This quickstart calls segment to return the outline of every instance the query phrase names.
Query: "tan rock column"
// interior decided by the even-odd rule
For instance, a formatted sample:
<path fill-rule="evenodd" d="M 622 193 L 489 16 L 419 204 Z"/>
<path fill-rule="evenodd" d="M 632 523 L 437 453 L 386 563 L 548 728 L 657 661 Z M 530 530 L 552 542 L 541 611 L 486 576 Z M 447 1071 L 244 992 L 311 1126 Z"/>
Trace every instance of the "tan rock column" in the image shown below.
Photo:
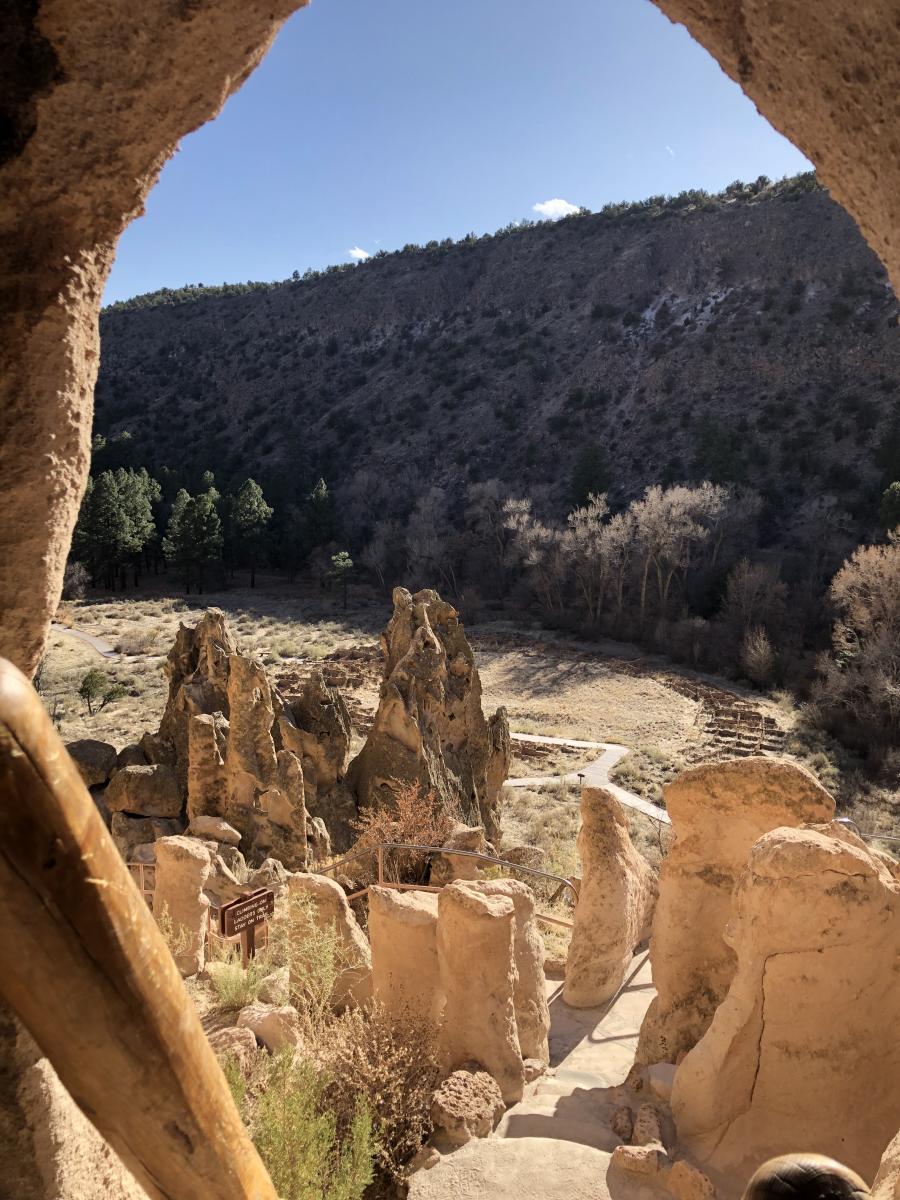
<path fill-rule="evenodd" d="M 206 845 L 190 837 L 178 835 L 159 839 L 155 844 L 156 852 L 155 886 L 153 906 L 157 922 L 167 921 L 178 949 L 173 955 L 183 976 L 194 975 L 203 969 L 205 962 L 205 940 L 207 935 L 210 902 L 203 890 L 212 870 L 212 857 Z"/>
<path fill-rule="evenodd" d="M 509 896 L 481 894 L 471 883 L 459 882 L 448 885 L 439 895 L 438 954 L 442 984 L 446 996 L 442 1042 L 447 1068 L 452 1071 L 473 1060 L 478 1063 L 496 1080 L 507 1105 L 521 1099 L 524 1087 L 524 1071 L 517 1030 L 514 998 L 517 973 L 514 959 L 515 907 Z"/>
<path fill-rule="evenodd" d="M 638 1063 L 675 1062 L 680 1053 L 691 1048 L 706 1031 L 734 976 L 736 957 L 722 936 L 731 911 L 732 892 L 747 863 L 750 850 L 759 837 L 775 828 L 830 820 L 834 813 L 834 800 L 808 771 L 789 761 L 763 757 L 750 757 L 727 762 L 708 764 L 685 771 L 664 789 L 665 803 L 676 835 L 660 871 L 659 896 L 652 927 L 650 954 L 656 995 L 643 1022 L 636 1056 Z"/>
<path fill-rule="evenodd" d="M 596 1006 L 613 996 L 622 984 L 655 902 L 657 887 L 655 873 L 632 844 L 622 806 L 610 793 L 602 789 L 583 788 L 581 795 L 581 828 L 577 839 L 583 873 L 568 958 L 563 998 L 566 1003 L 579 1008 Z"/>
<path fill-rule="evenodd" d="M 512 900 L 515 912 L 514 956 L 517 975 L 514 991 L 514 1000 L 519 1043 L 523 1059 L 534 1059 L 546 1067 L 549 1063 L 549 1042 L 550 1016 L 544 974 L 545 946 L 536 921 L 534 894 L 526 884 L 520 881 L 505 879 L 469 883 L 468 887 L 488 896 L 505 896 Z"/>
<path fill-rule="evenodd" d="M 441 985 L 437 951 L 438 898 L 436 893 L 421 891 L 401 891 L 375 886 L 369 889 L 369 934 L 371 946 L 373 994 L 389 1011 L 398 1015 L 410 1013 L 422 1019 L 437 1023 L 443 1010 L 444 996 Z"/>
<path fill-rule="evenodd" d="M 776 829 L 756 842 L 736 891 L 726 939 L 738 963 L 730 989 L 707 1031 L 676 1071 L 671 1102 L 680 1142 L 696 1162 L 727 1174 L 740 1187 L 759 1164 L 772 1156 L 801 1150 L 832 1156 L 871 1181 L 887 1144 L 900 1125 L 900 985 L 900 884 L 860 839 L 839 825 L 807 829 Z"/>
<path fill-rule="evenodd" d="M 372 998 L 372 958 L 369 944 L 352 911 L 343 890 L 337 882 L 329 877 L 308 873 L 299 873 L 291 876 L 288 882 L 290 897 L 306 897 L 311 905 L 313 917 L 320 929 L 335 929 L 342 969 L 334 988 L 333 1003 L 338 1008 L 351 1004 L 363 1005 Z"/>

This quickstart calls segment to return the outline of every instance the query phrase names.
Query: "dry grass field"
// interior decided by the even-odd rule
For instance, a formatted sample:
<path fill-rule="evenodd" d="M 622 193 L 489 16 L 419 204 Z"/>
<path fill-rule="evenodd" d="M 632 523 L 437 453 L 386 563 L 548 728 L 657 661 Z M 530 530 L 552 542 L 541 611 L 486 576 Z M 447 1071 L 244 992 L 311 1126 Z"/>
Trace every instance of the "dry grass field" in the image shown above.
<path fill-rule="evenodd" d="M 807 765 L 838 798 L 842 809 L 867 830 L 896 831 L 900 823 L 900 792 L 873 786 L 827 736 L 804 727 L 801 710 L 783 693 L 769 697 L 674 668 L 664 660 L 640 656 L 633 647 L 594 647 L 532 631 L 517 632 L 506 622 L 469 627 L 481 675 L 486 712 L 505 704 L 513 732 L 620 743 L 631 749 L 612 774 L 620 785 L 659 804 L 662 785 L 685 766 L 727 753 L 727 743 L 718 742 L 714 716 L 718 706 L 738 703 L 772 721 L 783 741 L 781 752 Z M 63 604 L 58 621 L 70 631 L 53 630 L 40 675 L 40 692 L 65 741 L 92 736 L 123 746 L 159 724 L 168 688 L 162 667 L 180 622 L 193 623 L 204 609 L 214 605 L 225 611 L 240 648 L 261 658 L 275 681 L 294 681 L 322 661 L 347 651 L 364 652 L 346 694 L 358 726 L 356 744 L 377 705 L 380 663 L 378 636 L 390 613 L 390 599 L 361 588 L 352 591 L 346 612 L 339 596 L 308 584 L 262 578 L 256 590 L 238 586 L 197 597 L 177 597 L 166 591 L 166 580 L 151 581 L 145 590 Z M 557 780 L 595 757 L 594 751 L 516 746 L 511 771 L 513 777 L 547 776 L 547 788 L 510 791 L 505 801 L 505 845 L 526 842 L 543 846 L 561 874 L 575 870 L 574 837 L 577 827 L 577 797 Z M 115 692 L 92 716 L 78 694 L 80 682 L 91 668 L 102 671 Z M 635 836 L 648 858 L 659 858 L 661 844 L 653 823 L 635 816 Z M 89 635 L 111 651 L 111 658 L 73 635 L 74 630 Z"/>

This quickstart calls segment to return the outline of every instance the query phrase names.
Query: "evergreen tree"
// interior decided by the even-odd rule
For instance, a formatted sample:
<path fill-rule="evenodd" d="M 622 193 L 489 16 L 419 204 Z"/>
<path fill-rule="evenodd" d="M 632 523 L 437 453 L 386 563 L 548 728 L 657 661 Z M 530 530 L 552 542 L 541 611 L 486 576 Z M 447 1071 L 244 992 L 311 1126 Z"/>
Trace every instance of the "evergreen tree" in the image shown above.
<path fill-rule="evenodd" d="M 238 562 L 249 567 L 251 588 L 255 586 L 256 566 L 265 553 L 268 542 L 268 526 L 274 511 L 265 501 L 262 490 L 254 480 L 248 478 L 233 498 L 230 517 L 230 526 L 233 553 Z"/>
<path fill-rule="evenodd" d="M 589 443 L 582 448 L 575 461 L 572 472 L 570 487 L 570 500 L 573 508 L 585 507 L 591 495 L 599 496 L 609 489 L 609 471 L 606 457 L 602 449 L 595 443 Z"/>
<path fill-rule="evenodd" d="M 343 608 L 347 609 L 347 599 L 348 587 L 354 568 L 354 564 L 348 551 L 342 550 L 331 557 L 331 568 L 329 572 L 329 579 L 337 582 L 343 589 Z"/>
<path fill-rule="evenodd" d="M 311 492 L 306 498 L 304 506 L 304 529 L 307 553 L 316 548 L 325 545 L 334 539 L 337 529 L 337 522 L 333 498 L 323 478 L 320 478 Z"/>
<path fill-rule="evenodd" d="M 86 562 L 94 584 L 114 588 L 118 569 L 132 548 L 132 526 L 123 504 L 114 474 L 110 471 L 104 471 L 96 479 L 86 495 L 79 518 L 80 531 L 78 537 L 79 548 L 83 550 Z"/>
<path fill-rule="evenodd" d="M 900 482 L 894 481 L 883 493 L 880 506 L 880 522 L 886 531 L 890 531 L 900 525 Z"/>

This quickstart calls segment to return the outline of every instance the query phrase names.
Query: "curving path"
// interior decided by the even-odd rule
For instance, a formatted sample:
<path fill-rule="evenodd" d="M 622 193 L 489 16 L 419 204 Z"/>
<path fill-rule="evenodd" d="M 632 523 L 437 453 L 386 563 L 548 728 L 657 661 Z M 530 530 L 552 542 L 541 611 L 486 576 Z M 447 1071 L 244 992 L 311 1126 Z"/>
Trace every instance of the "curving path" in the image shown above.
<path fill-rule="evenodd" d="M 591 741 L 512 733 L 510 739 L 520 742 L 561 746 L 570 749 L 601 750 L 599 757 L 584 766 L 580 771 L 568 773 L 562 776 L 552 776 L 513 778 L 506 780 L 506 786 L 514 788 L 539 787 L 559 779 L 575 785 L 602 788 L 608 791 L 620 802 L 664 824 L 671 824 L 670 819 L 666 811 L 610 780 L 609 772 L 628 752 L 628 748 L 621 745 Z"/>
<path fill-rule="evenodd" d="M 70 636 L 79 640 L 90 646 L 103 657 L 109 659 L 114 659 L 119 657 L 116 651 L 106 642 L 99 638 L 85 632 L 56 623 L 51 623 L 51 631 Z"/>

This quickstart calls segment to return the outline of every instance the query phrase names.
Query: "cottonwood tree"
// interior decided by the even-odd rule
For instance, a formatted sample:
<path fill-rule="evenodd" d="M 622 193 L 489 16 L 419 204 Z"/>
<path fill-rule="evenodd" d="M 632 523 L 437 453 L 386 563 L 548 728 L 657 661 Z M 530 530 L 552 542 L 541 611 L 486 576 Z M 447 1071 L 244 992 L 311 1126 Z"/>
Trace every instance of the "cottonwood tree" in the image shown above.
<path fill-rule="evenodd" d="M 548 613 L 558 613 L 564 609 L 564 584 L 567 573 L 567 563 L 562 532 L 534 518 L 531 499 L 509 499 L 504 506 L 505 518 L 513 539 L 516 552 L 529 577 L 539 602 Z"/>
<path fill-rule="evenodd" d="M 602 608 L 610 572 L 610 563 L 608 557 L 609 543 L 604 537 L 605 520 L 609 512 L 606 494 L 590 496 L 584 506 L 574 509 L 567 518 L 567 528 L 562 539 L 562 552 L 571 569 L 580 603 L 590 623 L 596 624 Z"/>
<path fill-rule="evenodd" d="M 442 488 L 432 487 L 418 499 L 407 523 L 406 534 L 407 569 L 411 579 L 418 586 L 434 586 L 438 584 L 454 596 L 458 594 L 454 555 L 456 548 L 455 532 L 447 514 L 449 505 L 447 496 Z"/>
<path fill-rule="evenodd" d="M 405 564 L 405 532 L 403 527 L 397 520 L 380 520 L 375 523 L 371 536 L 360 554 L 360 562 L 376 576 L 382 588 L 390 589 L 401 579 Z"/>

